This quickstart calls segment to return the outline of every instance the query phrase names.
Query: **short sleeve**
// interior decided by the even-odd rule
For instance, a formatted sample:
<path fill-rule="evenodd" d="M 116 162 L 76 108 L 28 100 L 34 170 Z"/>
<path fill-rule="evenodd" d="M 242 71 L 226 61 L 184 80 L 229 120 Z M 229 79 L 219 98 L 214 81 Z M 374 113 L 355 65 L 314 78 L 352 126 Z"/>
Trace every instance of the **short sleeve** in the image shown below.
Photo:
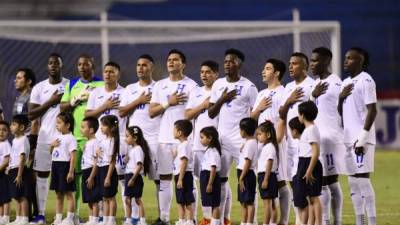
<path fill-rule="evenodd" d="M 125 106 L 129 104 L 130 103 L 129 98 L 130 88 L 128 87 L 126 87 L 122 94 L 121 99 L 120 107 L 121 106 Z M 132 98 L 131 100 L 133 100 Z"/>
<path fill-rule="evenodd" d="M 364 102 L 367 106 L 369 104 L 376 103 L 377 102 L 376 89 L 376 85 L 374 81 L 370 78 L 365 78 L 365 80 L 363 82 L 364 86 L 363 87 L 363 98 Z"/>
<path fill-rule="evenodd" d="M 218 87 L 219 89 L 217 81 L 212 87 L 210 99 L 210 103 L 216 103 L 220 97 L 218 94 Z"/>
<path fill-rule="evenodd" d="M 253 84 L 251 84 L 248 91 L 248 96 L 249 104 L 250 108 L 254 106 L 256 99 L 257 99 L 258 91 L 255 85 Z"/>
<path fill-rule="evenodd" d="M 76 151 L 77 149 L 77 142 L 75 138 L 71 135 L 69 140 L 68 151 L 71 152 Z"/>
<path fill-rule="evenodd" d="M 94 89 L 92 93 L 89 96 L 89 98 L 87 104 L 86 110 L 94 110 L 96 106 L 95 104 L 96 102 L 97 93 L 97 89 L 98 88 Z"/>
<path fill-rule="evenodd" d="M 208 162 L 210 166 L 210 167 L 215 166 L 217 167 L 217 155 L 213 153 L 212 155 L 211 153 L 209 160 L 208 158 Z"/>
<path fill-rule="evenodd" d="M 29 155 L 30 151 L 30 146 L 29 141 L 27 137 L 24 137 L 23 148 L 21 153 L 20 151 L 20 154 L 25 153 L 23 154 Z"/>
<path fill-rule="evenodd" d="M 191 91 L 189 97 L 188 102 L 186 108 L 187 109 L 191 109 L 196 107 L 198 105 L 195 105 L 195 99 L 197 92 L 195 88 L 192 92 Z"/>
<path fill-rule="evenodd" d="M 276 151 L 273 145 L 271 144 L 269 144 L 264 147 L 267 148 L 262 151 L 266 151 L 266 160 L 275 160 L 276 158 Z"/>
<path fill-rule="evenodd" d="M 64 93 L 61 99 L 61 102 L 69 102 L 71 98 L 70 82 L 67 82 L 67 85 L 66 83 Z"/>
<path fill-rule="evenodd" d="M 187 142 L 183 144 L 180 144 L 178 147 L 178 156 L 177 154 L 178 159 L 186 158 L 189 159 L 188 150 Z"/>
<path fill-rule="evenodd" d="M 135 162 L 136 164 L 140 163 L 144 163 L 144 155 L 143 151 L 141 147 L 137 147 L 139 148 L 134 150 L 134 151 L 136 162 Z"/>
<path fill-rule="evenodd" d="M 150 102 L 153 103 L 161 104 L 160 99 L 160 82 L 157 82 L 154 86 L 152 95 L 151 100 Z"/>
<path fill-rule="evenodd" d="M 40 87 L 37 85 L 33 87 L 30 98 L 30 103 L 35 104 L 43 104 L 40 101 Z"/>
<path fill-rule="evenodd" d="M 317 126 L 314 125 L 310 131 L 308 135 L 308 143 L 320 143 L 320 134 L 318 129 Z"/>
<path fill-rule="evenodd" d="M 6 140 L 3 145 L 4 147 L 4 156 L 7 156 L 11 154 L 11 146 L 8 142 L 7 140 Z"/>
<path fill-rule="evenodd" d="M 288 85 L 287 84 L 284 90 L 282 95 L 281 96 L 280 107 L 284 106 L 284 105 L 286 102 L 287 98 L 288 98 L 290 93 L 289 93 L 288 89 Z"/>
<path fill-rule="evenodd" d="M 256 141 L 249 141 L 245 143 L 244 148 L 242 151 L 245 151 L 243 152 L 244 154 L 244 159 L 254 160 L 254 156 L 257 149 L 257 145 Z"/>

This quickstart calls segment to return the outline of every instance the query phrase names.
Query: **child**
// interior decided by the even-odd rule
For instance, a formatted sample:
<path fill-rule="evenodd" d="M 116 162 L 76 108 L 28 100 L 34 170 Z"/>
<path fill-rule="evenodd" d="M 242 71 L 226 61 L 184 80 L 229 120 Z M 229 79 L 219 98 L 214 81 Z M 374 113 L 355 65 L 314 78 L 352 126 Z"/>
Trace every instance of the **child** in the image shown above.
<path fill-rule="evenodd" d="M 89 221 L 84 225 L 96 225 L 99 221 L 99 202 L 101 199 L 99 191 L 99 186 L 97 172 L 97 158 L 96 151 L 99 147 L 99 142 L 95 136 L 99 126 L 98 119 L 94 117 L 87 117 L 82 120 L 81 126 L 81 134 L 88 140 L 85 144 L 83 153 L 82 158 L 81 166 L 82 170 L 82 199 L 83 203 L 88 203 L 90 211 L 89 212 Z"/>
<path fill-rule="evenodd" d="M 56 118 L 56 129 L 60 133 L 56 135 L 56 139 L 50 144 L 50 151 L 52 155 L 52 169 L 50 186 L 50 190 L 54 190 L 56 193 L 56 215 L 53 224 L 74 225 L 75 200 L 74 193 L 76 190 L 74 178 L 77 143 L 72 133 L 74 126 L 74 121 L 73 116 L 69 113 L 61 112 Z M 62 219 L 64 196 L 67 198 L 67 216 L 63 221 Z"/>
<path fill-rule="evenodd" d="M 133 126 L 126 129 L 126 143 L 133 148 L 128 150 L 128 157 L 126 170 L 125 175 L 125 191 L 124 195 L 126 196 L 125 201 L 126 206 L 127 214 L 125 225 L 131 225 L 132 223 L 131 217 L 132 211 L 132 204 L 131 199 L 134 198 L 137 205 L 139 209 L 139 214 L 140 220 L 138 225 L 146 225 L 144 206 L 141 200 L 143 190 L 144 182 L 143 184 L 142 174 L 147 175 L 149 171 L 151 163 L 150 154 L 150 150 L 147 141 L 144 139 L 142 131 L 138 126 Z"/>
<path fill-rule="evenodd" d="M 218 132 L 215 127 L 211 126 L 209 127 L 204 127 L 200 132 L 200 141 L 202 145 L 206 147 L 206 150 L 201 163 L 200 182 L 202 205 L 204 207 L 212 207 L 212 214 L 211 225 L 220 225 L 220 213 L 221 191 L 221 182 L 219 174 L 221 167 L 221 145 L 220 145 Z"/>
<path fill-rule="evenodd" d="M 8 140 L 9 132 L 10 127 L 8 123 L 4 121 L 0 121 L 0 194 L 0 225 L 4 225 L 9 223 L 9 204 L 11 200 L 9 185 L 10 185 L 8 176 L 5 172 L 7 168 L 9 163 L 10 157 L 11 146 Z"/>
<path fill-rule="evenodd" d="M 180 143 L 177 147 L 176 154 L 177 154 L 174 160 L 174 169 L 175 181 L 176 198 L 178 205 L 179 221 L 175 224 L 180 225 L 194 225 L 194 210 L 192 204 L 195 200 L 193 192 L 193 181 L 193 161 L 191 145 L 187 140 L 192 131 L 192 123 L 188 120 L 177 120 L 174 124 L 174 138 L 179 140 Z"/>
<path fill-rule="evenodd" d="M 260 144 L 263 145 L 260 155 L 259 155 L 257 168 L 258 176 L 258 181 L 260 196 L 263 200 L 264 204 L 264 217 L 263 224 L 265 225 L 269 224 L 272 225 L 276 225 L 276 221 L 272 221 L 273 219 L 271 218 L 274 205 L 274 199 L 278 197 L 278 182 L 277 178 L 278 166 L 278 143 L 275 129 L 273 122 L 267 121 L 261 124 L 260 124 L 257 130 L 257 139 Z"/>
<path fill-rule="evenodd" d="M 302 224 L 303 225 L 307 224 L 311 218 L 310 223 L 314 224 L 313 218 L 309 217 L 309 209 L 308 207 L 309 203 L 315 218 L 315 225 L 322 225 L 322 211 L 319 197 L 321 193 L 322 185 L 322 165 L 319 161 L 319 133 L 318 129 L 313 122 L 317 115 L 318 110 L 315 104 L 311 101 L 301 103 L 298 107 L 299 117 L 296 117 L 289 121 L 289 125 L 293 138 L 300 139 L 299 148 L 299 160 L 296 174 L 293 181 L 294 197 L 294 205 L 299 208 L 300 219 Z"/>
<path fill-rule="evenodd" d="M 256 177 L 254 171 L 256 168 L 257 149 L 258 151 L 257 142 L 254 136 L 257 126 L 257 121 L 251 118 L 245 118 L 241 120 L 239 125 L 241 137 L 245 139 L 245 142 L 240 151 L 239 162 L 237 167 L 238 185 L 238 199 L 241 204 L 242 215 L 241 220 L 242 225 L 248 224 L 247 225 L 253 224 L 255 207 L 254 208 L 254 203 L 256 191 Z"/>
<path fill-rule="evenodd" d="M 116 158 L 119 151 L 119 146 L 120 146 L 118 118 L 113 115 L 108 115 L 101 118 L 101 132 L 107 137 L 100 141 L 100 147 L 97 151 L 98 159 L 98 174 L 99 178 L 100 194 L 103 199 L 103 210 L 104 218 L 100 225 L 115 225 L 116 223 L 115 219 L 117 207 L 115 197 L 117 193 L 118 189 L 118 176 L 115 168 Z"/>

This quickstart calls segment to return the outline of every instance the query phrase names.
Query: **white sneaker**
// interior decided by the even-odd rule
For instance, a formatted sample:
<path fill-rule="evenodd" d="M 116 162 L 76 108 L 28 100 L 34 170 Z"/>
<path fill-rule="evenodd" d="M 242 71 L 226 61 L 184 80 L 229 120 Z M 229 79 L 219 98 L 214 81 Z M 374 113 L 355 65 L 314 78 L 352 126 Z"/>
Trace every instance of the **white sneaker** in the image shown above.
<path fill-rule="evenodd" d="M 132 223 L 130 222 L 125 221 L 123 224 L 124 225 L 132 225 Z"/>
<path fill-rule="evenodd" d="M 105 225 L 116 225 L 116 224 L 115 220 L 114 222 L 109 222 Z"/>
<path fill-rule="evenodd" d="M 106 225 L 106 222 L 105 224 L 104 220 L 101 222 L 97 223 L 97 225 Z"/>
<path fill-rule="evenodd" d="M 18 220 L 14 220 L 14 221 L 7 224 L 5 225 L 16 225 L 20 222 Z"/>
<path fill-rule="evenodd" d="M 138 225 L 147 225 L 147 223 L 145 222 L 143 223 L 139 221 L 137 224 Z"/>
<path fill-rule="evenodd" d="M 9 221 L 4 221 L 6 220 L 2 217 L 0 217 L 0 225 L 4 225 L 9 223 Z"/>
<path fill-rule="evenodd" d="M 20 220 L 17 224 L 18 225 L 29 225 L 29 221 Z"/>
<path fill-rule="evenodd" d="M 60 225 L 74 225 L 74 221 L 68 218 L 64 218 L 66 219 L 63 219 Z"/>

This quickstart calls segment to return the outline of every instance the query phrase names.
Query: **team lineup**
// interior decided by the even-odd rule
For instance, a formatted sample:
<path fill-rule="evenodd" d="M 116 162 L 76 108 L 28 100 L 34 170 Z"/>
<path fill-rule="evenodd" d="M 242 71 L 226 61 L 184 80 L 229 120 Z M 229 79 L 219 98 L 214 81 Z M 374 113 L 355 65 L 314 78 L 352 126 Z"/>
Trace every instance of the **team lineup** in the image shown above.
<path fill-rule="evenodd" d="M 104 65 L 102 78 L 94 76 L 95 65 L 92 56 L 84 54 L 78 57 L 77 68 L 80 76 L 70 80 L 62 76 L 63 60 L 59 54 L 53 52 L 47 60 L 48 78 L 36 84 L 35 73 L 27 67 L 19 69 L 14 80 L 19 95 L 15 101 L 10 123 L 0 119 L 0 225 L 46 224 L 46 204 L 49 190 L 56 192 L 55 216 L 52 225 L 76 225 L 80 223 L 80 209 L 88 206 L 90 214 L 84 225 L 116 225 L 118 189 L 123 201 L 124 225 L 146 225 L 146 201 L 142 198 L 145 177 L 155 183 L 158 219 L 152 225 L 170 225 L 170 212 L 174 190 L 178 207 L 178 225 L 231 225 L 232 192 L 228 179 L 233 163 L 237 171 L 237 195 L 241 210 L 240 225 L 288 225 L 291 206 L 296 214 L 295 225 L 342 225 L 343 193 L 338 179 L 339 175 L 347 175 L 354 211 L 356 225 L 376 225 L 375 193 L 369 177 L 374 170 L 376 105 L 377 101 L 375 81 L 367 72 L 370 57 L 365 50 L 357 47 L 351 48 L 345 53 L 344 70 L 348 77 L 342 81 L 339 76 L 330 72 L 332 52 L 324 47 L 314 48 L 310 58 L 300 52 L 292 53 L 288 63 L 288 70 L 292 81 L 284 86 L 281 81 L 286 71 L 285 62 L 274 58 L 266 59 L 261 78 L 266 88 L 259 91 L 252 81 L 242 75 L 241 69 L 246 57 L 240 50 L 231 48 L 225 51 L 223 64 L 224 76 L 219 75 L 219 64 L 211 60 L 204 61 L 200 66 L 201 87 L 185 73 L 186 55 L 178 49 L 171 49 L 166 58 L 168 76 L 158 81 L 153 81 L 154 59 L 148 54 L 138 56 L 136 64 L 137 82 L 124 87 L 119 84 L 121 74 L 118 63 L 110 61 Z M 16 204 L 16 219 L 10 222 L 10 203 L 13 198 Z M 257 209 L 262 212 L 262 221 L 257 221 Z M 197 216 L 200 209 L 204 218 Z M 63 219 L 64 204 L 67 212 Z"/>

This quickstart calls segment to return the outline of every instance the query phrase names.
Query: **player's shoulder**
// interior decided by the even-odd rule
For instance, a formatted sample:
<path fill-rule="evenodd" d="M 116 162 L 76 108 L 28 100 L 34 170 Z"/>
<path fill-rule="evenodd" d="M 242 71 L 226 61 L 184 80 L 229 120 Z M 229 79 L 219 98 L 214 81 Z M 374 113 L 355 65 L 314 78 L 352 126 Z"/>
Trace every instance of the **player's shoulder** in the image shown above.
<path fill-rule="evenodd" d="M 242 76 L 241 75 L 239 82 L 243 83 L 244 84 L 249 87 L 255 87 L 256 89 L 256 85 L 250 80 L 246 77 Z"/>
<path fill-rule="evenodd" d="M 197 82 L 196 82 L 191 78 L 190 77 L 185 75 L 182 81 L 185 83 L 186 83 L 195 87 L 196 86 L 198 86 Z"/>
<path fill-rule="evenodd" d="M 360 78 L 364 81 L 362 82 L 372 83 L 374 84 L 375 82 L 371 75 L 368 73 L 364 71 L 360 74 L 361 77 Z"/>
<path fill-rule="evenodd" d="M 33 90 L 41 89 L 42 88 L 50 84 L 49 81 L 48 77 L 47 79 L 43 80 L 39 82 L 34 85 Z"/>
<path fill-rule="evenodd" d="M 136 90 L 139 86 L 138 82 L 134 82 L 136 83 L 132 83 L 126 86 L 125 89 L 125 90 L 129 91 Z"/>

